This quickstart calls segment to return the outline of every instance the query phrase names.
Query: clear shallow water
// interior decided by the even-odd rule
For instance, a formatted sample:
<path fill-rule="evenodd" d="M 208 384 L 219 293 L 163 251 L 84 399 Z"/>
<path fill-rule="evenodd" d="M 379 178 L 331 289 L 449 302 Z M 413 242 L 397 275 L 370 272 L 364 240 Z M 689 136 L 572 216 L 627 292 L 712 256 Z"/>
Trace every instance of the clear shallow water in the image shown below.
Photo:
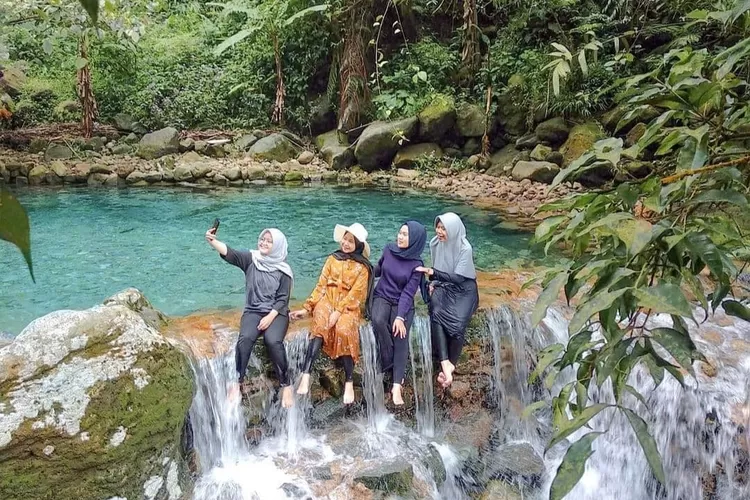
<path fill-rule="evenodd" d="M 336 248 L 331 236 L 336 223 L 362 222 L 368 230 L 374 259 L 378 259 L 383 246 L 394 238 L 402 221 L 411 218 L 424 222 L 431 238 L 433 217 L 450 209 L 463 216 L 479 269 L 498 268 L 510 260 L 531 256 L 528 247 L 530 235 L 502 229 L 497 215 L 451 201 L 423 195 L 326 187 L 296 188 L 266 187 L 254 189 L 201 192 L 173 188 L 112 190 L 82 188 L 22 190 L 16 194 L 29 212 L 36 285 L 31 280 L 20 253 L 7 243 L 0 244 L 0 332 L 19 333 L 31 320 L 57 309 L 86 309 L 130 285 L 143 291 L 157 308 L 171 315 L 180 315 L 203 309 L 242 306 L 244 280 L 240 271 L 222 262 L 202 237 L 216 216 L 222 221 L 218 237 L 232 247 L 245 249 L 256 246 L 258 233 L 265 227 L 276 226 L 288 236 L 291 264 L 296 274 L 293 299 L 303 299 L 312 289 L 326 255 Z"/>

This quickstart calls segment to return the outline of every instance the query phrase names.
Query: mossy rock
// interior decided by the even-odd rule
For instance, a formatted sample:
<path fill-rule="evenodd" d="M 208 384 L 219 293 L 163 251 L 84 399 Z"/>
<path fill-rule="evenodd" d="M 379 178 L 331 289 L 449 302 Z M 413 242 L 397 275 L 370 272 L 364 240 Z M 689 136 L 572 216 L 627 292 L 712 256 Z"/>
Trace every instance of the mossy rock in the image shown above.
<path fill-rule="evenodd" d="M 284 176 L 284 183 L 291 184 L 299 184 L 304 182 L 304 176 L 302 172 L 296 171 L 288 171 Z"/>
<path fill-rule="evenodd" d="M 379 463 L 375 463 L 363 470 L 357 473 L 354 478 L 354 482 L 360 483 L 371 489 L 389 493 L 404 494 L 411 491 L 414 474 L 412 465 L 403 459 L 399 458 L 391 460 L 386 460 Z"/>
<path fill-rule="evenodd" d="M 142 498 L 146 482 L 157 486 L 164 498 L 168 476 L 175 477 L 183 466 L 178 447 L 186 414 L 192 399 L 193 385 L 188 363 L 184 355 L 157 332 L 142 315 L 150 306 L 146 300 L 132 300 L 132 309 L 114 296 L 107 304 L 83 311 L 59 311 L 33 321 L 0 355 L 0 407 L 0 499 L 63 499 Z M 139 292 L 134 291 L 127 295 L 138 298 Z"/>
<path fill-rule="evenodd" d="M 567 139 L 560 149 L 560 151 L 563 155 L 563 166 L 567 167 L 574 161 L 580 157 L 590 149 L 599 140 L 606 137 L 600 126 L 595 122 L 587 122 L 582 124 L 574 126 L 571 130 Z"/>
<path fill-rule="evenodd" d="M 455 103 L 451 97 L 439 95 L 426 107 L 418 114 L 419 126 L 419 135 L 423 142 L 439 142 L 451 128 L 455 125 L 456 117 L 456 110 Z"/>

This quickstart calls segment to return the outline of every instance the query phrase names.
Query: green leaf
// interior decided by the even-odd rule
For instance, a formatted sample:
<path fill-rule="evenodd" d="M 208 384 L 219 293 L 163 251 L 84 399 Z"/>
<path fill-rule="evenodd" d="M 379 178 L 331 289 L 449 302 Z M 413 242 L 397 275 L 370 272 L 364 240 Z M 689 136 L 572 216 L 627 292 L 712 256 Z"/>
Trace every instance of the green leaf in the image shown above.
<path fill-rule="evenodd" d="M 746 321 L 750 321 L 750 309 L 746 306 L 735 300 L 726 300 L 721 304 L 727 314 L 744 320 Z"/>
<path fill-rule="evenodd" d="M 657 342 L 664 347 L 675 360 L 687 371 L 694 377 L 695 375 L 692 365 L 693 360 L 703 358 L 698 352 L 695 345 L 688 334 L 684 334 L 672 328 L 665 328 L 652 329 L 651 336 L 652 340 Z"/>
<path fill-rule="evenodd" d="M 618 237 L 627 247 L 629 255 L 633 256 L 639 253 L 650 243 L 652 234 L 652 224 L 645 220 L 641 219 L 630 219 L 621 221 L 616 225 L 615 230 Z"/>
<path fill-rule="evenodd" d="M 622 339 L 613 344 L 611 343 L 607 345 L 607 349 L 611 351 L 604 362 L 601 367 L 597 369 L 597 384 L 602 385 L 607 378 L 611 375 L 614 369 L 627 354 L 628 348 L 634 339 L 631 338 L 627 339 Z"/>
<path fill-rule="evenodd" d="M 254 27 L 253 28 L 245 29 L 241 30 L 225 40 L 215 48 L 213 52 L 215 56 L 219 56 L 225 51 L 236 44 L 243 40 L 249 36 L 259 28 Z"/>
<path fill-rule="evenodd" d="M 87 58 L 77 57 L 76 60 L 76 70 L 80 70 L 87 66 L 89 62 Z"/>
<path fill-rule="evenodd" d="M 302 10 L 296 13 L 287 19 L 284 23 L 285 27 L 291 24 L 298 19 L 310 13 L 317 12 L 321 12 L 329 8 L 329 4 L 322 4 L 320 5 L 315 5 L 308 8 Z"/>
<path fill-rule="evenodd" d="M 705 232 L 693 232 L 688 234 L 685 239 L 686 244 L 694 259 L 698 259 L 707 265 L 715 279 L 721 279 L 724 275 L 724 265 L 719 250 L 710 238 Z M 699 268 L 696 273 L 701 272 Z"/>
<path fill-rule="evenodd" d="M 52 53 L 53 49 L 53 44 L 51 39 L 50 38 L 46 38 L 43 42 L 43 50 L 45 54 L 49 55 Z"/>
<path fill-rule="evenodd" d="M 721 190 L 719 189 L 711 189 L 702 192 L 690 201 L 691 204 L 710 203 L 729 203 L 744 208 L 748 206 L 748 199 L 744 194 L 732 189 Z"/>
<path fill-rule="evenodd" d="M 568 277 L 568 270 L 559 272 L 546 287 L 539 296 L 532 313 L 532 324 L 535 326 L 543 319 L 546 314 L 548 307 L 558 298 L 560 291 L 567 281 Z"/>
<path fill-rule="evenodd" d="M 568 449 L 558 469 L 550 489 L 550 500 L 562 500 L 576 485 L 584 473 L 586 462 L 593 452 L 591 446 L 593 442 L 603 432 L 590 432 L 571 445 Z"/>
<path fill-rule="evenodd" d="M 610 405 L 604 404 L 596 404 L 586 408 L 577 416 L 571 420 L 567 420 L 554 434 L 550 442 L 547 447 L 548 450 L 564 440 L 587 423 L 588 421 Z"/>
<path fill-rule="evenodd" d="M 682 274 L 683 279 L 687 284 L 691 291 L 707 312 L 708 310 L 708 304 L 704 290 L 702 285 L 699 279 L 694 275 L 688 271 Z"/>
<path fill-rule="evenodd" d="M 547 347 L 539 353 L 539 357 L 534 370 L 529 376 L 529 383 L 533 383 L 558 357 L 564 348 L 562 344 L 556 343 Z"/>
<path fill-rule="evenodd" d="M 745 38 L 741 41 L 718 54 L 714 59 L 714 64 L 720 66 L 716 74 L 718 79 L 723 79 L 728 74 L 733 71 L 735 65 L 744 57 L 750 53 L 750 37 L 743 37 Z"/>
<path fill-rule="evenodd" d="M 561 370 L 570 365 L 575 363 L 579 355 L 590 347 L 590 343 L 592 332 L 588 330 L 577 333 L 570 338 L 565 353 L 557 366 Z"/>
<path fill-rule="evenodd" d="M 587 301 L 581 304 L 578 308 L 569 325 L 569 332 L 578 332 L 588 320 L 595 314 L 604 309 L 608 308 L 620 297 L 630 289 L 624 288 L 611 292 L 606 292 L 597 294 L 589 297 Z"/>
<path fill-rule="evenodd" d="M 625 385 L 625 389 L 632 395 L 648 410 L 649 408 L 647 403 L 643 395 L 630 385 Z"/>
<path fill-rule="evenodd" d="M 35 282 L 33 271 L 30 236 L 30 230 L 28 217 L 23 207 L 11 193 L 3 189 L 0 189 L 0 239 L 7 241 L 15 245 L 21 252 L 26 262 L 33 281 Z"/>
<path fill-rule="evenodd" d="M 657 479 L 662 485 L 666 484 L 664 473 L 659 452 L 653 437 L 649 433 L 645 421 L 631 410 L 626 408 L 621 408 L 628 419 L 634 431 L 653 473 Z"/>
<path fill-rule="evenodd" d="M 95 24 L 98 22 L 99 0 L 79 0 L 81 4 L 88 14 L 93 24 Z"/>
<path fill-rule="evenodd" d="M 533 403 L 532 403 L 525 407 L 521 415 L 521 419 L 523 420 L 527 419 L 530 415 L 536 411 L 549 405 L 548 401 L 538 401 Z"/>
<path fill-rule="evenodd" d="M 545 218 L 537 227 L 535 231 L 535 241 L 542 241 L 561 223 L 567 219 L 567 217 L 561 215 L 559 216 L 554 216 Z"/>
<path fill-rule="evenodd" d="M 687 317 L 692 319 L 692 310 L 682 291 L 679 286 L 671 283 L 662 283 L 658 285 L 646 288 L 637 288 L 634 293 L 639 305 L 647 309 L 652 309 L 654 312 L 672 314 Z"/>

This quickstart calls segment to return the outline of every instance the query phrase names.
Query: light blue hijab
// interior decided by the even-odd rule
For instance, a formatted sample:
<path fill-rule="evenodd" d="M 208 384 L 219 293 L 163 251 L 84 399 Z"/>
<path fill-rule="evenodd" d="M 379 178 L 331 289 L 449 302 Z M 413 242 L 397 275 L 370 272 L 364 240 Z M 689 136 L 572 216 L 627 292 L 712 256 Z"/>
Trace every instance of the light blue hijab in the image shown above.
<path fill-rule="evenodd" d="M 441 221 L 447 231 L 447 241 L 441 243 L 436 235 L 430 242 L 432 265 L 435 269 L 445 272 L 457 274 L 470 279 L 476 279 L 476 272 L 473 260 L 473 249 L 466 237 L 466 229 L 459 216 L 451 211 L 439 216 L 435 219 L 435 226 Z"/>

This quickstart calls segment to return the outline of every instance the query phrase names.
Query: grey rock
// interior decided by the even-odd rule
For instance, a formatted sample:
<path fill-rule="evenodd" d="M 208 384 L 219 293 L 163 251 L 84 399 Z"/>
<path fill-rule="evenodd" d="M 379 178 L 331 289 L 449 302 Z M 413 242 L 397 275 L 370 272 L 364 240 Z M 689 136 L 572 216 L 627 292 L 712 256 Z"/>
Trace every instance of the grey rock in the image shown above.
<path fill-rule="evenodd" d="M 173 154 L 179 152 L 179 132 L 174 128 L 169 127 L 144 135 L 141 139 L 138 146 L 138 154 L 141 158 L 148 159 L 155 159 L 169 154 Z"/>
<path fill-rule="evenodd" d="M 248 151 L 248 155 L 254 158 L 264 160 L 274 160 L 280 162 L 284 162 L 297 157 L 299 150 L 286 136 L 279 133 L 274 133 L 255 142 Z"/>
<path fill-rule="evenodd" d="M 73 152 L 67 145 L 54 143 L 50 143 L 45 152 L 45 161 L 61 160 L 65 160 L 69 159 L 73 157 Z"/>
<path fill-rule="evenodd" d="M 314 159 L 314 155 L 315 154 L 310 151 L 304 151 L 298 156 L 297 161 L 302 165 L 310 164 Z"/>
<path fill-rule="evenodd" d="M 513 180 L 520 181 L 527 179 L 534 181 L 550 184 L 560 170 L 559 166 L 553 163 L 542 161 L 519 161 L 514 165 L 511 175 Z"/>
<path fill-rule="evenodd" d="M 113 118 L 115 125 L 117 129 L 122 131 L 131 132 L 141 135 L 146 133 L 147 131 L 144 126 L 130 115 L 125 113 L 118 113 Z"/>
<path fill-rule="evenodd" d="M 368 466 L 354 475 L 354 482 L 362 484 L 372 490 L 381 491 L 387 493 L 404 494 L 411 491 L 414 474 L 412 465 L 402 458 L 381 460 Z"/>
<path fill-rule="evenodd" d="M 236 166 L 233 166 L 223 172 L 223 174 L 227 179 L 231 181 L 235 181 L 242 178 L 242 173 L 240 167 Z"/>
<path fill-rule="evenodd" d="M 456 128 L 459 135 L 463 137 L 479 137 L 484 136 L 486 116 L 483 109 L 477 105 L 469 104 L 464 104 L 457 107 L 456 112 Z"/>
<path fill-rule="evenodd" d="M 341 144 L 338 133 L 335 129 L 331 131 L 320 135 L 315 138 L 315 142 L 324 161 L 328 164 L 331 169 L 338 171 L 346 169 L 352 166 L 356 160 L 352 148 L 345 144 Z"/>
<path fill-rule="evenodd" d="M 444 137 L 448 131 L 454 127 L 456 120 L 456 110 L 454 102 L 450 99 L 439 97 L 422 110 L 418 115 L 419 127 L 419 138 L 425 142 L 430 143 L 438 142 Z"/>
<path fill-rule="evenodd" d="M 528 134 L 521 137 L 517 139 L 515 145 L 517 149 L 532 149 L 540 143 L 540 139 L 536 135 L 532 133 L 533 134 Z"/>
<path fill-rule="evenodd" d="M 435 158 L 440 158 L 443 156 L 443 152 L 439 145 L 432 143 L 422 143 L 407 146 L 398 151 L 395 156 L 392 164 L 395 169 L 408 169 L 415 168 L 418 160 L 429 155 Z"/>
<path fill-rule="evenodd" d="M 564 119 L 560 117 L 556 117 L 545 121 L 536 126 L 535 135 L 542 141 L 554 145 L 560 145 L 568 138 L 569 132 L 569 128 Z"/>
<path fill-rule="evenodd" d="M 235 141 L 235 146 L 238 151 L 246 151 L 260 139 L 252 134 L 245 134 Z"/>
<path fill-rule="evenodd" d="M 393 122 L 376 121 L 365 128 L 358 141 L 354 152 L 356 159 L 363 170 L 368 172 L 389 167 L 396 153 L 401 146 L 398 142 L 403 138 L 411 141 L 416 135 L 418 127 L 417 117 L 413 117 Z"/>

